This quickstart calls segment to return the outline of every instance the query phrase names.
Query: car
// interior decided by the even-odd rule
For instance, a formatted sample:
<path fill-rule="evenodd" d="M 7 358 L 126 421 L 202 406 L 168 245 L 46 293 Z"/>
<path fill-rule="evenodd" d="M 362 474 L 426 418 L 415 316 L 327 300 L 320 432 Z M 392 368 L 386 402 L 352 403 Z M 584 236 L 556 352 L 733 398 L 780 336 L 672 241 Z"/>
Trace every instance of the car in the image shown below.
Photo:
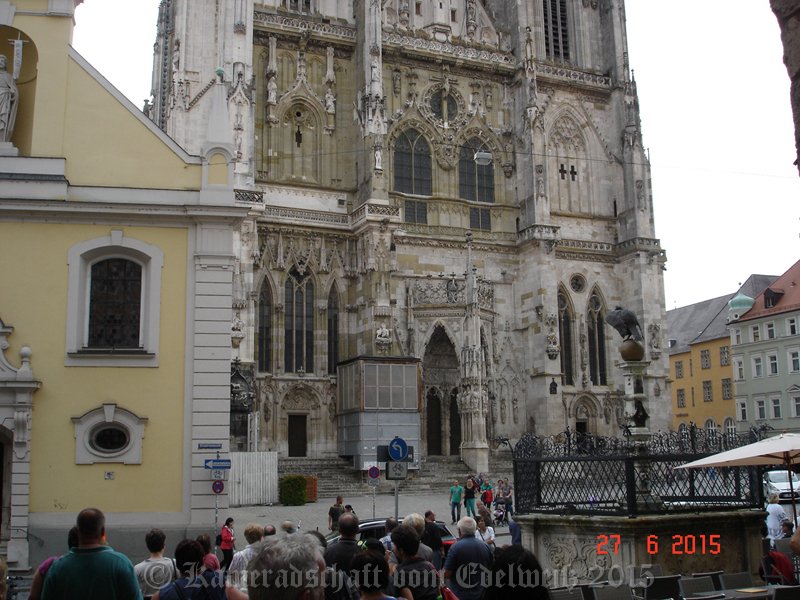
<path fill-rule="evenodd" d="M 358 540 L 379 539 L 386 535 L 385 523 L 386 518 L 381 519 L 366 519 L 359 522 L 359 533 Z M 435 521 L 440 533 L 442 539 L 445 555 L 451 546 L 457 541 L 457 537 L 454 535 L 443 521 Z M 339 532 L 334 532 L 325 537 L 328 544 L 338 540 L 340 536 Z M 400 521 L 402 524 L 402 517 Z"/>
<path fill-rule="evenodd" d="M 771 493 L 777 493 L 779 497 L 779 502 L 792 502 L 792 490 L 794 491 L 794 500 L 800 500 L 800 478 L 797 474 L 792 472 L 791 486 L 787 470 L 774 470 L 765 472 L 763 479 L 764 495 L 766 501 Z"/>

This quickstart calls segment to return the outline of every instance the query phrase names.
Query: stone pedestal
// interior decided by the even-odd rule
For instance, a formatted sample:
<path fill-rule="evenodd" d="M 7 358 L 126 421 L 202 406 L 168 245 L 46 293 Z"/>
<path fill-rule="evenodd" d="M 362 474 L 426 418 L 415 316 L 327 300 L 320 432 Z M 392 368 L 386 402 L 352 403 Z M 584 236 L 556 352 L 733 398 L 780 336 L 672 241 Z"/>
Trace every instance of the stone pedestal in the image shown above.
<path fill-rule="evenodd" d="M 0 156 L 8 156 L 15 157 L 19 155 L 19 151 L 12 143 L 8 142 L 0 142 Z"/>
<path fill-rule="evenodd" d="M 566 567 L 573 582 L 596 579 L 602 571 L 614 568 L 608 579 L 623 582 L 631 582 L 634 567 L 659 564 L 666 574 L 684 574 L 721 570 L 728 572 L 748 571 L 757 578 L 762 548 L 760 530 L 764 520 L 763 511 L 736 511 L 644 516 L 631 519 L 627 517 L 529 514 L 514 517 L 523 530 L 523 545 L 535 554 L 545 571 L 563 574 Z"/>
<path fill-rule="evenodd" d="M 473 473 L 487 473 L 489 470 L 489 448 L 487 444 L 465 442 L 462 445 L 461 459 L 472 469 Z"/>

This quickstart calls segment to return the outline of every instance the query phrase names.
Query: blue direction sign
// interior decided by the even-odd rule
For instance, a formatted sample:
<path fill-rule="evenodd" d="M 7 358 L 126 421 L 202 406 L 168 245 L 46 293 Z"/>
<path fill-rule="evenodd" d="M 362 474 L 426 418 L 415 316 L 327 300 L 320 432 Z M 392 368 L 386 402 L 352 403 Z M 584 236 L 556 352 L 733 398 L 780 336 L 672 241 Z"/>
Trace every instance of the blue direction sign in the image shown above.
<path fill-rule="evenodd" d="M 231 463 L 230 459 L 206 459 L 204 462 L 204 469 L 231 469 Z"/>
<path fill-rule="evenodd" d="M 408 455 L 408 444 L 401 438 L 395 437 L 388 446 L 389 457 L 394 461 L 402 461 L 406 459 Z"/>

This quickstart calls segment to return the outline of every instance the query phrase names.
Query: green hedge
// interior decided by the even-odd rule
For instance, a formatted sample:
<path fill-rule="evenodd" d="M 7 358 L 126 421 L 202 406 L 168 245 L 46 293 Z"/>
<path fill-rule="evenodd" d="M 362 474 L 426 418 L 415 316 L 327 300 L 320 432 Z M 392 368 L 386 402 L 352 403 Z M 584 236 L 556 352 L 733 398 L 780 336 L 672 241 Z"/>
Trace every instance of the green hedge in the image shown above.
<path fill-rule="evenodd" d="M 285 506 L 297 506 L 304 505 L 307 500 L 307 496 L 306 487 L 307 485 L 305 476 L 301 475 L 286 475 L 280 479 L 280 483 L 279 487 L 281 504 Z"/>

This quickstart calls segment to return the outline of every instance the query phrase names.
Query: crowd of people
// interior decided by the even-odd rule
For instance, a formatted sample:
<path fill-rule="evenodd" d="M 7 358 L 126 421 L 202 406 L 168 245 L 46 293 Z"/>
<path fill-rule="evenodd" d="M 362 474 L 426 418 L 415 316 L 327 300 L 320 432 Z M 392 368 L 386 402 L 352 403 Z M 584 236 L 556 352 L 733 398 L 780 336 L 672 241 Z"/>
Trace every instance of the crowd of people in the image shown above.
<path fill-rule="evenodd" d="M 489 521 L 467 515 L 457 520 L 458 539 L 446 553 L 434 512 L 408 514 L 403 520 L 388 519 L 384 538 L 360 540 L 359 518 L 338 499 L 342 509 L 329 512 L 329 528 L 339 536 L 330 542 L 319 531 L 303 532 L 292 522 L 284 522 L 279 527 L 249 523 L 243 528 L 244 547 L 237 551 L 237 532 L 232 518 L 227 519 L 213 543 L 223 552 L 222 562 L 215 554 L 209 534 L 178 541 L 170 557 L 165 533 L 155 527 L 145 535 L 146 558 L 136 564 L 107 544 L 104 514 L 97 508 L 82 509 L 67 537 L 67 553 L 46 559 L 36 570 L 29 597 L 33 600 L 58 600 L 72 598 L 114 600 L 225 600 L 381 600 L 386 599 L 437 600 L 441 595 L 450 600 L 493 600 L 502 594 L 505 600 L 548 598 L 539 562 L 518 543 L 500 547 Z"/>

